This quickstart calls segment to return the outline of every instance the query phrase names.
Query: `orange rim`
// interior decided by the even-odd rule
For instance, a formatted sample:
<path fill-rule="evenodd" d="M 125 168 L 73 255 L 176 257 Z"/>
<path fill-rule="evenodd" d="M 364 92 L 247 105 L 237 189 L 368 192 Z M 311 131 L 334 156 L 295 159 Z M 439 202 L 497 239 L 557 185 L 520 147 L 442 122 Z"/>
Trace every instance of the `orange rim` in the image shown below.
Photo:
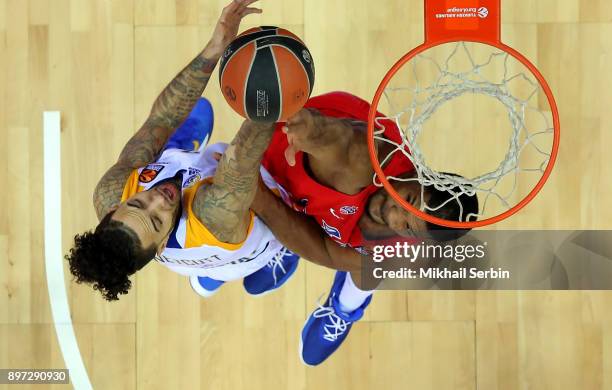
<path fill-rule="evenodd" d="M 451 228 L 466 229 L 487 226 L 506 219 L 520 210 L 532 200 L 542 188 L 551 174 L 557 157 L 560 139 L 560 125 L 558 109 L 550 87 L 540 72 L 530 61 L 517 51 L 502 43 L 484 39 L 483 40 L 459 36 L 451 39 L 422 44 L 406 54 L 395 63 L 382 80 L 373 98 L 368 117 L 368 148 L 373 168 L 379 180 L 387 192 L 405 209 L 422 219 L 435 224 Z M 400 68 L 414 57 L 426 50 L 439 45 L 458 41 L 475 42 L 493 46 L 506 52 L 525 65 L 537 79 L 547 97 L 552 112 L 554 137 L 549 161 L 541 178 L 531 191 L 521 201 L 505 212 L 495 216 L 481 220 L 466 222 L 450 221 L 432 216 L 414 207 L 399 195 L 387 179 L 379 162 L 375 146 L 374 133 L 376 112 L 380 100 L 389 82 Z"/>

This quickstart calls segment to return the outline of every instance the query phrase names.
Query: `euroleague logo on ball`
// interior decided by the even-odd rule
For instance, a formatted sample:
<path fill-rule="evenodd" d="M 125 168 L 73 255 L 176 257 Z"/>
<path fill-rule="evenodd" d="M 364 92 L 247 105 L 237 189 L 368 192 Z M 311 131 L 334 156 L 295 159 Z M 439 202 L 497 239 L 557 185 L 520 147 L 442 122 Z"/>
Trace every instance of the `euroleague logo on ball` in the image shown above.
<path fill-rule="evenodd" d="M 478 16 L 481 18 L 486 18 L 488 16 L 489 12 L 487 8 L 485 7 L 480 7 L 478 10 Z"/>
<path fill-rule="evenodd" d="M 304 60 L 308 63 L 312 62 L 311 61 L 311 57 L 310 54 L 306 49 L 302 50 L 302 56 Z"/>

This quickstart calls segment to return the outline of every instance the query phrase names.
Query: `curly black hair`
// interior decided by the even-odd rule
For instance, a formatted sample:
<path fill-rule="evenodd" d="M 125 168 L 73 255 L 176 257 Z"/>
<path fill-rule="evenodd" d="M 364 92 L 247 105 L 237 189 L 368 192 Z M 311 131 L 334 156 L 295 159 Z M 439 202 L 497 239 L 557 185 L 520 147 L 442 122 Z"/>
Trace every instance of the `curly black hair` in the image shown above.
<path fill-rule="evenodd" d="M 89 231 L 75 237 L 75 245 L 65 257 L 69 261 L 70 270 L 77 283 L 83 283 L 92 284 L 94 290 L 100 291 L 104 298 L 109 301 L 118 300 L 120 294 L 127 294 L 131 286 L 129 277 L 155 257 L 156 251 L 155 246 L 144 249 L 137 234 L 123 223 L 111 219 L 114 212 L 109 212 L 101 221 L 94 231 Z"/>
<path fill-rule="evenodd" d="M 428 211 L 428 214 L 438 218 L 453 221 L 459 221 L 462 216 L 465 222 L 467 216 L 471 214 L 478 214 L 479 208 L 478 196 L 474 195 L 469 195 L 462 193 L 456 200 L 448 201 L 451 197 L 450 192 L 438 190 L 431 186 L 425 187 L 430 196 L 428 203 L 430 207 L 435 208 L 444 203 L 444 206 L 432 211 Z M 468 233 L 471 229 L 460 229 L 450 228 L 429 222 L 427 222 L 428 235 L 436 241 L 446 241 L 455 240 Z M 472 221 L 476 220 L 476 217 L 470 216 L 467 220 Z M 460 188 L 456 187 L 452 191 L 460 192 Z M 445 174 L 460 177 L 459 175 L 447 173 Z M 460 204 L 463 208 L 461 214 Z"/>

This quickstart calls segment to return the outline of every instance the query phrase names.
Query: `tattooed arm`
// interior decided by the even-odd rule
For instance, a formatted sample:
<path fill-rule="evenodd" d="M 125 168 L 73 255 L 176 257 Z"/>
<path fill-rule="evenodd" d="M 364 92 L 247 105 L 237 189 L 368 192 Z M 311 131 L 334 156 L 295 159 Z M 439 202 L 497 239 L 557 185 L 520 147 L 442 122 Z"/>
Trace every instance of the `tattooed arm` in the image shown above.
<path fill-rule="evenodd" d="M 247 7 L 257 0 L 234 0 L 224 8 L 210 40 L 203 51 L 184 68 L 161 93 L 154 103 L 148 118 L 143 125 L 126 144 L 121 153 L 118 160 L 105 174 L 99 182 L 94 192 L 94 206 L 100 220 L 115 206 L 119 204 L 125 183 L 132 170 L 143 166 L 155 160 L 161 150 L 177 127 L 185 120 L 204 90 L 217 63 L 225 48 L 236 36 L 242 18 L 248 14 L 262 12 L 258 8 Z"/>
<path fill-rule="evenodd" d="M 246 120 L 232 142 L 223 155 L 220 161 L 211 185 L 201 186 L 196 194 L 193 205 L 193 211 L 198 218 L 217 239 L 226 243 L 241 243 L 246 238 L 250 220 L 250 207 L 256 193 L 259 177 L 259 171 L 261 159 L 272 137 L 275 128 L 273 123 L 259 123 Z"/>
<path fill-rule="evenodd" d="M 153 162 L 172 133 L 186 117 L 203 91 L 214 68 L 218 58 L 211 57 L 206 49 L 177 75 L 158 97 L 153 106 L 148 118 L 143 125 L 132 137 L 124 147 L 117 161 L 105 174 L 99 182 L 94 193 L 94 205 L 99 219 L 103 218 L 113 206 L 119 204 L 124 185 L 132 170 Z"/>

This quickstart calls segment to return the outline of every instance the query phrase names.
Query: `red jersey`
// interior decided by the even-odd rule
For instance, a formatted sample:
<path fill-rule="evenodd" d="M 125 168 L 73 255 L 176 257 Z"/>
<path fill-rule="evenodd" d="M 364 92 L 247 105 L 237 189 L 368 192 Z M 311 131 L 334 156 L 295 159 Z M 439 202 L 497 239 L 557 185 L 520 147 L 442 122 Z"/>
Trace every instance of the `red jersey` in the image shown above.
<path fill-rule="evenodd" d="M 304 167 L 303 152 L 297 152 L 295 166 L 290 166 L 285 159 L 284 152 L 288 146 L 288 141 L 279 123 L 268 148 L 263 157 L 262 164 L 279 184 L 288 192 L 292 200 L 294 209 L 314 217 L 328 235 L 338 243 L 344 246 L 347 244 L 359 250 L 364 242 L 357 222 L 365 210 L 368 198 L 380 188 L 371 184 L 355 195 L 344 194 L 321 184 L 309 176 Z M 370 105 L 366 100 L 344 92 L 333 92 L 308 99 L 305 107 L 318 109 L 323 115 L 339 118 L 346 118 L 367 121 Z M 397 175 L 412 171 L 414 168 L 410 161 L 401 153 L 395 153 L 384 169 L 385 175 Z M 384 135 L 388 139 L 401 144 L 401 138 L 396 124 L 389 120 L 380 120 L 385 127 Z M 377 112 L 377 117 L 383 115 Z"/>

